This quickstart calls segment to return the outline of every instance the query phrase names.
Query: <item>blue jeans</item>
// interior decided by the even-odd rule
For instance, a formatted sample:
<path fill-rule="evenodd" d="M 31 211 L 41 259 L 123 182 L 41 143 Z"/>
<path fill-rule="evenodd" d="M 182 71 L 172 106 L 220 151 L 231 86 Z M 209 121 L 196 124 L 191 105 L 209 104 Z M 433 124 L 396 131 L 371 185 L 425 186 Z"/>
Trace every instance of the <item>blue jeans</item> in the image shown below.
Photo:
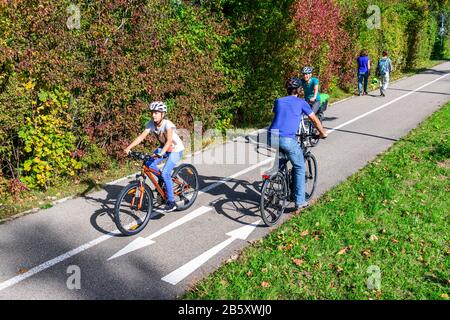
<path fill-rule="evenodd" d="M 388 71 L 387 73 L 381 76 L 380 77 L 380 92 L 384 95 L 388 87 L 389 81 L 390 79 Z"/>
<path fill-rule="evenodd" d="M 291 161 L 293 168 L 293 172 L 295 192 L 295 202 L 297 206 L 302 206 L 305 202 L 305 168 L 304 161 L 303 152 L 300 146 L 295 139 L 287 137 L 279 137 L 279 146 L 280 150 L 284 152 L 289 160 Z"/>
<path fill-rule="evenodd" d="M 368 78 L 369 75 L 368 72 L 364 72 L 366 73 L 358 73 L 358 90 L 361 95 L 362 92 L 362 88 L 364 84 L 364 93 L 366 93 L 367 92 Z"/>
<path fill-rule="evenodd" d="M 181 151 L 179 152 L 167 152 L 162 158 L 158 158 L 150 160 L 146 163 L 147 166 L 155 170 L 159 170 L 158 169 L 157 165 L 166 158 L 168 158 L 162 170 L 162 177 L 164 181 L 166 188 L 168 197 L 168 201 L 175 201 L 174 196 L 173 187 L 173 183 L 172 179 L 171 174 L 177 162 L 181 160 L 183 152 Z M 162 148 L 157 148 L 154 152 L 155 153 L 161 152 Z"/>

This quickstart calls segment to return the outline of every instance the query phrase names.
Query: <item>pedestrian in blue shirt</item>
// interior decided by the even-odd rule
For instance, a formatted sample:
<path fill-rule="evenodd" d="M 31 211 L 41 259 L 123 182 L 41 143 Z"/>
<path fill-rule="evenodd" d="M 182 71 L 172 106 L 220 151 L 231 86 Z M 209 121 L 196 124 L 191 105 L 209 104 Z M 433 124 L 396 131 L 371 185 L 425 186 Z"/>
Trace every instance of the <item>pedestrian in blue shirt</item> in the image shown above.
<path fill-rule="evenodd" d="M 297 141 L 296 136 L 303 114 L 308 116 L 318 130 L 321 138 L 326 138 L 327 134 L 325 130 L 322 126 L 319 120 L 305 100 L 298 97 L 301 84 L 301 79 L 297 78 L 289 78 L 285 85 L 289 95 L 275 100 L 273 111 L 275 114 L 269 130 L 269 136 L 273 146 L 279 148 L 280 151 L 284 153 L 291 162 L 293 167 L 294 187 L 296 210 L 298 211 L 308 205 L 305 199 L 305 169 L 303 153 L 300 146 Z M 274 142 L 278 141 L 277 147 Z"/>
<path fill-rule="evenodd" d="M 358 86 L 359 96 L 366 95 L 368 94 L 367 91 L 368 78 L 370 74 L 370 60 L 367 53 L 367 50 L 362 50 L 359 57 L 357 59 L 358 68 L 357 72 L 358 76 Z M 364 91 L 362 91 L 363 89 L 364 87 Z"/>

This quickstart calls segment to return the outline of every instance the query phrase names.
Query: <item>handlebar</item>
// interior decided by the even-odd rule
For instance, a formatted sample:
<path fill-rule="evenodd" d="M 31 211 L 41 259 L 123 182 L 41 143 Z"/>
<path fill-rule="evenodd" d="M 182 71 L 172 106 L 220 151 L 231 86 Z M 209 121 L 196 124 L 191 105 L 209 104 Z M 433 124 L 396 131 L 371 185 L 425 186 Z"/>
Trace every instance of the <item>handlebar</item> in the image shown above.
<path fill-rule="evenodd" d="M 130 151 L 130 153 L 128 155 L 129 158 L 137 159 L 138 160 L 147 161 L 153 158 L 151 157 L 153 156 L 146 154 L 140 152 Z"/>
<path fill-rule="evenodd" d="M 302 139 L 306 139 L 306 138 L 310 137 L 314 139 L 326 139 L 326 137 L 323 137 L 323 138 L 319 135 L 315 134 L 299 133 L 297 133 L 296 136 L 302 138 Z"/>

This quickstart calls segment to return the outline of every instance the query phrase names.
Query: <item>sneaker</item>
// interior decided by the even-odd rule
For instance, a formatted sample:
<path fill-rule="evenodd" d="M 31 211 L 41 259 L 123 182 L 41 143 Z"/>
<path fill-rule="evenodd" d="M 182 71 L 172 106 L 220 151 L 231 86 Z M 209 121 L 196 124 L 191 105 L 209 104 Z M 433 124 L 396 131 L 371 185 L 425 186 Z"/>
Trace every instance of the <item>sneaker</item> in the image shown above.
<path fill-rule="evenodd" d="M 296 204 L 295 206 L 295 210 L 297 213 L 301 211 L 303 209 L 309 206 L 309 203 L 307 202 L 303 202 L 305 203 L 298 205 L 300 204 Z"/>
<path fill-rule="evenodd" d="M 176 203 L 173 201 L 167 201 L 166 204 L 165 208 L 162 210 L 165 212 L 169 212 L 173 211 L 177 209 Z"/>
<path fill-rule="evenodd" d="M 364 95 L 368 95 L 368 92 L 364 92 Z"/>

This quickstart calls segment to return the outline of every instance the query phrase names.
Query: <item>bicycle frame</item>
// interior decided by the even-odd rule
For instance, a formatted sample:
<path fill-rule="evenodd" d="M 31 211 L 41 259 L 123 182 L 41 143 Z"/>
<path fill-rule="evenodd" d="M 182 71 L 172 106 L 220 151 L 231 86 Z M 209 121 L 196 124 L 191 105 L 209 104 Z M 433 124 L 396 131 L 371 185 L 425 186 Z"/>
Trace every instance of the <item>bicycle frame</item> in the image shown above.
<path fill-rule="evenodd" d="M 158 167 L 151 161 L 155 156 L 139 152 L 132 151 L 128 153 L 128 157 L 141 161 L 141 170 L 130 183 L 123 187 L 117 198 L 114 208 L 114 222 L 122 234 L 127 235 L 133 235 L 143 230 L 150 220 L 153 212 L 159 212 L 153 209 L 165 204 L 162 202 L 168 200 L 167 189 L 162 180 L 165 172 Z M 185 210 L 191 207 L 198 195 L 199 189 L 199 182 L 198 173 L 195 167 L 190 164 L 181 164 L 174 168 L 171 174 L 169 183 L 173 182 L 174 186 L 173 192 L 175 196 L 175 210 L 180 211 Z M 133 223 L 128 223 L 131 218 Z M 165 212 L 174 210 L 162 210 Z M 150 187 L 152 183 L 155 188 Z M 148 183 L 147 178 L 151 180 Z"/>
<path fill-rule="evenodd" d="M 161 172 L 152 168 L 149 167 L 144 164 L 142 167 L 141 176 L 142 177 L 148 177 L 154 186 L 157 191 L 161 196 L 163 200 L 167 200 L 168 198 L 167 191 L 163 190 L 154 176 L 161 177 Z M 179 186 L 183 184 L 177 179 L 172 177 L 172 181 L 173 181 L 175 185 Z M 174 195 L 180 195 L 182 191 L 179 187 L 178 190 L 174 190 Z M 145 179 L 140 179 L 141 186 L 140 184 L 141 191 L 143 191 L 144 186 L 143 188 L 142 182 L 146 179 L 144 178 Z M 187 189 L 191 186 L 187 185 L 183 189 Z"/>

